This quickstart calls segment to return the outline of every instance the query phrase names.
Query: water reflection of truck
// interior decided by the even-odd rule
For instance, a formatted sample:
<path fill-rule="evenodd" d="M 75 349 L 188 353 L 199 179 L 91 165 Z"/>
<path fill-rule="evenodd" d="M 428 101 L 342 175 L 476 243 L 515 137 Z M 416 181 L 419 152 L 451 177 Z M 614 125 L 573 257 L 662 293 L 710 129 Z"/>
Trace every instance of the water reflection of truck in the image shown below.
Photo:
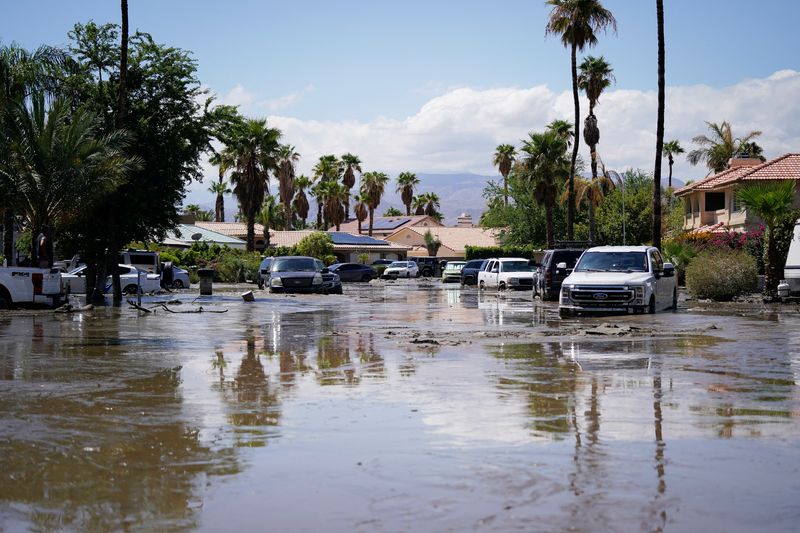
<path fill-rule="evenodd" d="M 21 267 L 0 268 L 0 309 L 8 309 L 20 305 L 41 305 L 53 307 L 61 302 L 63 296 L 60 273 L 54 269 L 29 268 Z"/>

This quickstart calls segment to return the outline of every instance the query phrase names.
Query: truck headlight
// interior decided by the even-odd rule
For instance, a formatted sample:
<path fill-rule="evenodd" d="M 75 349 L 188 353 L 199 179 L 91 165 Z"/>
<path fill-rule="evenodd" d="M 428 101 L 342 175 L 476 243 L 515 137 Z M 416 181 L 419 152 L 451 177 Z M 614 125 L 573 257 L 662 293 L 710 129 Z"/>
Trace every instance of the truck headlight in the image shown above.
<path fill-rule="evenodd" d="M 573 286 L 567 285 L 562 284 L 561 288 L 560 299 L 560 303 L 565 304 L 570 304 L 570 292 Z"/>
<path fill-rule="evenodd" d="M 513 278 L 513 277 L 509 279 L 509 283 L 512 284 L 518 284 L 519 282 L 519 278 Z"/>
<path fill-rule="evenodd" d="M 283 286 L 282 281 L 282 279 L 278 277 L 274 278 L 270 278 L 270 286 L 275 287 L 281 287 Z"/>
<path fill-rule="evenodd" d="M 323 279 L 321 273 L 317 272 L 314 276 L 312 282 L 313 285 L 320 285 L 323 283 Z"/>
<path fill-rule="evenodd" d="M 644 286 L 628 286 L 628 289 L 633 291 L 634 295 L 634 304 L 638 305 L 643 304 L 644 300 Z"/>

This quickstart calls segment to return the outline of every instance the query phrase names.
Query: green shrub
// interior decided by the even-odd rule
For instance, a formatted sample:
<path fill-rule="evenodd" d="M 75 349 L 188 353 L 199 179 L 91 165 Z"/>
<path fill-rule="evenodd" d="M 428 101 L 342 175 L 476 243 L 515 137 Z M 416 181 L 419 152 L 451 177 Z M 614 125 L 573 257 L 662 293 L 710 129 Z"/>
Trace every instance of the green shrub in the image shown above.
<path fill-rule="evenodd" d="M 747 252 L 736 250 L 715 250 L 706 252 L 694 258 L 686 269 L 686 282 L 687 288 L 692 295 L 698 298 L 707 298 L 718 301 L 728 301 L 739 295 L 754 291 L 757 285 L 757 268 L 756 261 Z"/>
<path fill-rule="evenodd" d="M 373 265 L 373 267 L 377 273 L 378 277 L 381 277 L 388 266 L 389 265 Z"/>
<path fill-rule="evenodd" d="M 480 259 L 487 259 L 495 257 L 520 257 L 533 259 L 533 246 L 517 246 L 499 247 L 471 246 L 465 246 L 465 260 Z"/>
<path fill-rule="evenodd" d="M 324 232 L 319 231 L 310 234 L 299 241 L 295 247 L 295 251 L 297 255 L 308 256 L 322 259 L 333 254 L 333 241 L 331 236 Z"/>

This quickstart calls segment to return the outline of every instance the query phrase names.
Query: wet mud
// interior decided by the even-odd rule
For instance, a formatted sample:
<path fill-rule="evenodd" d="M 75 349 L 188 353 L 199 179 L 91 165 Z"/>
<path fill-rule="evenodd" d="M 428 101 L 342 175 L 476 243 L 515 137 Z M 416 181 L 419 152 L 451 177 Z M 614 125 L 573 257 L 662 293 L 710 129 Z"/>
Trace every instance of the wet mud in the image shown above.
<path fill-rule="evenodd" d="M 626 531 L 630 530 L 795 531 L 800 517 L 800 334 L 800 314 L 792 307 L 681 304 L 678 313 L 558 320 L 555 304 L 532 301 L 529 294 L 488 292 L 424 281 L 401 281 L 346 285 L 344 295 L 273 295 L 255 289 L 255 302 L 243 302 L 240 294 L 253 286 L 217 287 L 214 297 L 198 297 L 194 290 L 143 299 L 147 313 L 126 306 L 89 309 L 68 313 L 32 311 L 0 312 L 0 531 L 207 530 L 441 531 L 446 530 Z"/>

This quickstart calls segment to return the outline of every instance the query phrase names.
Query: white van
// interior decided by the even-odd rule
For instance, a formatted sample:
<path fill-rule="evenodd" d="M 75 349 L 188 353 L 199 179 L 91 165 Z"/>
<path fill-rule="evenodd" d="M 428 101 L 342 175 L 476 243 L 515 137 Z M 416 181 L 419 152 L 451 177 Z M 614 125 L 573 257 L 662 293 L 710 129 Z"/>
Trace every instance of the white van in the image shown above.
<path fill-rule="evenodd" d="M 159 252 L 142 250 L 129 249 L 120 253 L 120 263 L 133 266 L 141 270 L 156 274 L 161 274 L 160 256 Z"/>
<path fill-rule="evenodd" d="M 784 278 L 778 288 L 780 297 L 800 296 L 800 219 L 795 224 L 792 241 L 790 245 L 786 263 L 784 269 Z"/>

